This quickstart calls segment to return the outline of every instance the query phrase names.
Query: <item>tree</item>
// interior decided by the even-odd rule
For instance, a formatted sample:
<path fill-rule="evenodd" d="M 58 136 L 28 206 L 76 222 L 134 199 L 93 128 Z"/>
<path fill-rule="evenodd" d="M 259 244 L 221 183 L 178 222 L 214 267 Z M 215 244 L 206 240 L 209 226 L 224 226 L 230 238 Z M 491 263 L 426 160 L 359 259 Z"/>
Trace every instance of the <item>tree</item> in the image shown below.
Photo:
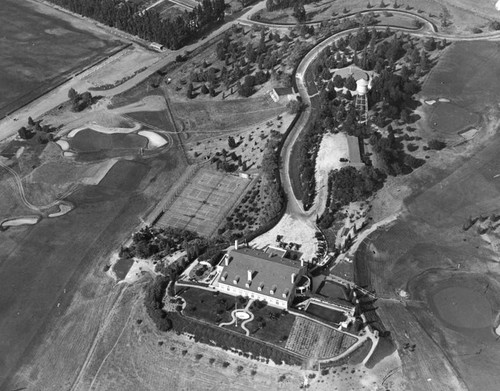
<path fill-rule="evenodd" d="M 291 114 L 295 114 L 299 112 L 301 110 L 302 106 L 297 100 L 292 100 L 288 102 L 287 106 L 286 106 L 289 113 Z"/>
<path fill-rule="evenodd" d="M 18 131 L 19 137 L 22 139 L 28 139 L 29 137 L 30 132 L 23 126 Z"/>
<path fill-rule="evenodd" d="M 306 12 L 304 6 L 300 2 L 296 2 L 295 7 L 294 5 L 294 10 L 292 15 L 301 23 L 305 21 L 306 19 Z"/>
<path fill-rule="evenodd" d="M 352 75 L 350 75 L 347 79 L 345 85 L 345 87 L 349 90 L 353 91 L 356 90 L 357 86 L 356 81 Z"/>
<path fill-rule="evenodd" d="M 451 15 L 447 7 L 443 6 L 442 9 L 442 11 L 439 16 L 441 20 L 441 25 L 442 27 L 446 27 L 450 25 L 451 23 Z"/>
<path fill-rule="evenodd" d="M 187 94 L 187 98 L 189 99 L 193 99 L 194 95 L 193 97 L 193 84 L 191 83 L 189 83 L 186 94 Z"/>
<path fill-rule="evenodd" d="M 204 94 L 208 94 L 209 92 L 209 91 L 206 85 L 204 83 L 201 88 L 201 93 Z"/>
<path fill-rule="evenodd" d="M 436 43 L 433 37 L 431 37 L 424 42 L 424 47 L 426 51 L 432 51 L 436 49 Z"/>
<path fill-rule="evenodd" d="M 230 136 L 228 138 L 228 144 L 229 148 L 233 149 L 237 147 L 237 143 L 235 141 L 234 137 Z"/>
<path fill-rule="evenodd" d="M 29 116 L 28 119 L 28 125 L 30 126 L 34 126 L 35 124 L 35 123 L 31 116 Z"/>
<path fill-rule="evenodd" d="M 446 143 L 442 141 L 435 139 L 431 139 L 428 144 L 429 149 L 437 150 L 441 150 L 445 148 L 446 147 Z"/>
<path fill-rule="evenodd" d="M 75 89 L 74 88 L 70 88 L 70 90 L 68 92 L 68 98 L 73 102 L 74 102 L 78 99 L 79 95 Z"/>
<path fill-rule="evenodd" d="M 342 88 L 344 85 L 344 79 L 339 75 L 337 73 L 333 79 L 333 83 L 336 88 Z"/>

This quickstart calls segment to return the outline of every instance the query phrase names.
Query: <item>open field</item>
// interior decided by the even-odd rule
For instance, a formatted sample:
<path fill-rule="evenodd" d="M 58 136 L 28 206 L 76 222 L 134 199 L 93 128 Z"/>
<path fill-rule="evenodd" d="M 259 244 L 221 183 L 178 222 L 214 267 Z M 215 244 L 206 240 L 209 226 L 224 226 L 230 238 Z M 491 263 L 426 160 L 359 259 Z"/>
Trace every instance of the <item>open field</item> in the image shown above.
<path fill-rule="evenodd" d="M 434 67 L 425 81 L 419 96 L 424 100 L 449 99 L 450 103 L 438 102 L 432 105 L 425 104 L 422 109 L 424 114 L 424 120 L 423 124 L 424 132 L 428 133 L 433 137 L 441 137 L 447 139 L 457 138 L 460 131 L 478 124 L 481 115 L 497 108 L 498 81 L 500 77 L 500 71 L 496 65 L 500 60 L 500 44 L 496 42 L 479 41 L 477 42 L 456 42 L 446 49 L 440 58 L 438 64 Z"/>
<path fill-rule="evenodd" d="M 500 60 L 500 43 L 487 41 L 467 42 L 453 42 L 443 53 L 440 57 L 438 63 L 431 71 L 422 88 L 420 95 L 427 99 L 446 98 L 460 106 L 475 112 L 481 112 L 490 106 L 496 106 L 495 101 L 498 91 L 498 86 L 496 82 L 500 77 L 500 71 L 496 65 Z"/>
<path fill-rule="evenodd" d="M 207 169 L 201 169 L 179 195 L 178 197 L 157 223 L 160 226 L 170 226 L 190 230 L 199 234 L 199 235 L 208 237 L 212 235 L 222 221 L 225 215 L 243 192 L 250 181 L 239 177 Z"/>
<path fill-rule="evenodd" d="M 30 1 L 20 3 L 14 0 L 4 0 L 2 4 L 2 11 L 0 15 L 0 50 L 3 54 L 0 61 L 0 88 L 2 92 L 0 99 L 0 117 L 17 108 L 85 66 L 90 64 L 109 54 L 119 46 L 120 42 L 113 41 L 110 36 L 82 29 L 81 23 L 75 24 L 74 19 L 69 17 L 65 14 L 41 4 Z"/>
<path fill-rule="evenodd" d="M 139 217 L 144 216 L 162 199 L 185 168 L 178 150 L 172 148 L 153 160 L 123 161 L 117 162 L 98 184 L 82 186 L 67 199 L 77 207 L 70 214 L 53 219 L 45 219 L 31 227 L 12 228 L 0 234 L 0 275 L 9 284 L 3 284 L 0 293 L 0 309 L 3 315 L 0 324 L 0 333 L 3 337 L 0 346 L 0 388 L 6 388 L 8 384 L 21 384 L 27 379 L 38 384 L 40 389 L 64 389 L 73 381 L 105 313 L 103 305 L 116 296 L 110 291 L 111 285 L 101 271 L 110 253 L 118 248 L 140 222 Z M 33 174 L 34 179 L 43 177 L 52 172 L 55 176 L 64 177 L 65 170 L 56 165 L 53 170 L 37 169 Z M 77 309 L 70 312 L 67 307 L 75 297 L 73 304 Z M 94 304 L 100 308 L 95 311 L 89 310 Z"/>
<path fill-rule="evenodd" d="M 473 157 L 457 159 L 456 155 L 470 155 L 472 146 L 463 146 L 457 151 L 449 151 L 447 164 L 429 165 L 428 169 L 406 179 L 406 183 L 411 185 L 414 194 L 406 199 L 406 212 L 401 219 L 386 229 L 377 231 L 366 240 L 356 255 L 356 283 L 372 287 L 378 296 L 395 301 L 401 299 L 397 293 L 402 289 L 410 294 L 407 306 L 395 302 L 391 304 L 381 299 L 377 302 L 383 324 L 392 334 L 403 360 L 403 372 L 408 380 L 424 377 L 442 379 L 449 378 L 439 384 L 415 384 L 415 389 L 442 390 L 461 389 L 451 381 L 462 382 L 470 389 L 495 390 L 500 379 L 494 367 L 500 358 L 496 337 L 493 331 L 496 317 L 500 311 L 498 277 L 498 253 L 477 234 L 477 227 L 464 232 L 462 226 L 470 216 L 487 215 L 499 212 L 499 185 L 497 177 L 499 136 L 491 136 L 486 147 L 475 147 Z M 418 345 L 415 352 L 406 351 L 402 346 L 407 342 Z M 440 365 L 444 370 L 435 372 Z"/>
<path fill-rule="evenodd" d="M 185 336 L 178 336 L 173 333 L 162 333 L 157 331 L 145 312 L 141 293 L 142 283 L 123 289 L 105 324 L 87 364 L 74 388 L 78 391 L 97 390 L 175 390 L 212 391 L 227 389 L 238 391 L 257 390 L 300 390 L 306 382 L 310 384 L 310 389 L 317 391 L 367 391 L 377 389 L 406 390 L 398 372 L 394 371 L 399 362 L 397 356 L 393 355 L 381 360 L 372 370 L 361 365 L 345 365 L 320 372 L 302 370 L 298 367 L 278 366 L 244 358 L 236 354 L 194 342 Z M 384 378 L 391 374 L 389 381 Z"/>
<path fill-rule="evenodd" d="M 476 44 L 455 43 L 448 48 L 425 82 L 421 94 L 424 99 L 446 98 L 461 108 L 462 113 L 438 113 L 433 115 L 445 126 L 433 131 L 428 123 L 432 115 L 420 122 L 420 131 L 435 137 L 450 138 L 457 133 L 470 115 L 481 116 L 480 130 L 475 139 L 465 144 L 438 152 L 427 151 L 426 155 L 432 157 L 424 167 L 405 177 L 390 179 L 373 204 L 375 217 L 381 220 L 402 212 L 400 217 L 387 226 L 372 233 L 360 246 L 355 259 L 355 283 L 373 289 L 379 297 L 377 312 L 383 323 L 382 329 L 390 332 L 402 361 L 403 374 L 412 390 L 497 390 L 500 377 L 495 368 L 500 359 L 497 336 L 492 332 L 498 323 L 500 287 L 497 282 L 500 275 L 498 270 L 498 249 L 478 234 L 479 229 L 477 225 L 466 231 L 462 229 L 470 216 L 490 216 L 500 211 L 500 185 L 498 175 L 500 139 L 497 134 L 499 122 L 497 106 L 498 94 L 497 88 L 498 70 L 490 61 L 497 61 L 498 47 L 497 43 L 480 42 Z M 443 102 L 423 107 L 424 113 L 430 113 Z M 416 345 L 414 352 L 405 348 L 405 344 Z M 410 296 L 406 299 L 399 295 L 402 290 Z M 420 379 L 432 379 L 426 383 Z"/>
<path fill-rule="evenodd" d="M 89 390 L 91 386 L 99 390 L 141 390 L 146 389 L 191 390 L 198 391 L 228 389 L 237 391 L 264 389 L 276 390 L 281 389 L 298 390 L 304 381 L 299 369 L 286 366 L 267 365 L 258 361 L 248 359 L 202 344 L 195 344 L 184 336 L 178 336 L 173 333 L 159 333 L 145 312 L 142 302 L 143 298 L 139 286 L 129 288 L 132 292 L 120 301 L 106 328 L 106 338 L 102 338 L 75 390 Z"/>
<path fill-rule="evenodd" d="M 235 131 L 240 128 L 255 125 L 260 123 L 264 120 L 274 118 L 285 111 L 284 105 L 280 102 L 274 103 L 268 94 L 260 97 L 227 101 L 207 102 L 186 102 L 180 103 L 172 102 L 172 108 L 174 116 L 179 125 L 179 129 L 186 133 L 187 141 L 190 142 L 200 141 L 206 138 L 217 136 L 229 131 Z"/>

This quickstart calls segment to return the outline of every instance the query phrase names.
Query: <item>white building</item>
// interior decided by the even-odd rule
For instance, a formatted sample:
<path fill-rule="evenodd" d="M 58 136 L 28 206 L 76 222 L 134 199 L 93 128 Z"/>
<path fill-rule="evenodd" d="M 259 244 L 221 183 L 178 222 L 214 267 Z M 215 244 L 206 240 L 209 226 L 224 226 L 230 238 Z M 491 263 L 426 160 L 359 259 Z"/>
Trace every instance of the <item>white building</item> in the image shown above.
<path fill-rule="evenodd" d="M 305 267 L 301 266 L 300 261 L 296 261 L 280 256 L 275 252 L 266 252 L 249 248 L 236 248 L 225 254 L 217 268 L 217 276 L 211 285 L 219 292 L 235 296 L 242 296 L 257 300 L 266 301 L 268 305 L 279 308 L 288 309 L 294 298 L 297 284 L 305 272 Z"/>

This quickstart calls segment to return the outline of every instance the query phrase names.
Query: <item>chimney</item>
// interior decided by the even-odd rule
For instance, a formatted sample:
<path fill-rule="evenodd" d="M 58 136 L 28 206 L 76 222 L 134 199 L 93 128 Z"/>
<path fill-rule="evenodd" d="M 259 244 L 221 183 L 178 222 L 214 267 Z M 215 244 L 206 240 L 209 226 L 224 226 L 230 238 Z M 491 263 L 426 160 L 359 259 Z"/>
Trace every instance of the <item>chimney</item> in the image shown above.
<path fill-rule="evenodd" d="M 253 273 L 252 270 L 248 270 L 247 275 L 248 276 L 247 280 L 251 282 L 252 281 L 252 277 Z"/>
<path fill-rule="evenodd" d="M 291 276 L 291 283 L 293 284 L 295 282 L 296 274 L 297 273 L 292 273 Z"/>
<path fill-rule="evenodd" d="M 300 261 L 301 263 L 301 267 L 305 266 L 304 265 L 304 260 L 302 259 Z"/>
<path fill-rule="evenodd" d="M 234 249 L 237 250 L 238 250 L 238 240 L 235 240 Z"/>
<path fill-rule="evenodd" d="M 224 262 L 225 266 L 228 266 L 229 264 L 229 256 L 230 255 L 226 254 L 224 256 Z"/>

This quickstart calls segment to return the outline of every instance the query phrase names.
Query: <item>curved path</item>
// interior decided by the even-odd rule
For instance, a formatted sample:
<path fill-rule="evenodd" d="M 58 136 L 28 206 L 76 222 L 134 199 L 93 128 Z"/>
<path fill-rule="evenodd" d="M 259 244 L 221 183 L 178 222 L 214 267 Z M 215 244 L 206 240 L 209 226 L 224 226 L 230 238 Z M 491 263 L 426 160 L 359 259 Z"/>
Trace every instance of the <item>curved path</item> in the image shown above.
<path fill-rule="evenodd" d="M 37 206 L 32 204 L 27 200 L 21 179 L 17 172 L 0 161 L 0 167 L 5 169 L 13 176 L 20 195 L 21 200 L 24 205 L 30 209 L 37 211 L 39 211 L 43 209 L 47 209 L 57 205 L 61 203 L 61 200 L 57 200 L 45 205 Z M 68 196 L 73 190 L 71 189 L 64 193 L 64 194 L 61 198 Z"/>
<path fill-rule="evenodd" d="M 415 18 L 430 26 L 432 32 L 437 33 L 438 29 L 434 22 L 420 15 L 405 10 L 380 8 L 371 8 L 373 9 L 363 10 L 358 12 L 345 14 L 319 21 L 313 21 L 301 23 L 304 25 L 317 27 L 323 23 L 335 20 L 343 20 L 355 16 L 359 14 L 363 15 L 364 14 L 389 12 L 392 14 L 398 14 Z M 255 20 L 251 18 L 255 13 L 265 8 L 265 3 L 258 3 L 261 5 L 253 9 L 253 14 L 246 13 L 240 17 L 240 22 L 243 24 L 251 24 L 265 27 L 280 28 L 294 28 L 298 23 L 275 23 L 264 21 Z M 414 29 L 415 31 L 420 29 Z"/>

